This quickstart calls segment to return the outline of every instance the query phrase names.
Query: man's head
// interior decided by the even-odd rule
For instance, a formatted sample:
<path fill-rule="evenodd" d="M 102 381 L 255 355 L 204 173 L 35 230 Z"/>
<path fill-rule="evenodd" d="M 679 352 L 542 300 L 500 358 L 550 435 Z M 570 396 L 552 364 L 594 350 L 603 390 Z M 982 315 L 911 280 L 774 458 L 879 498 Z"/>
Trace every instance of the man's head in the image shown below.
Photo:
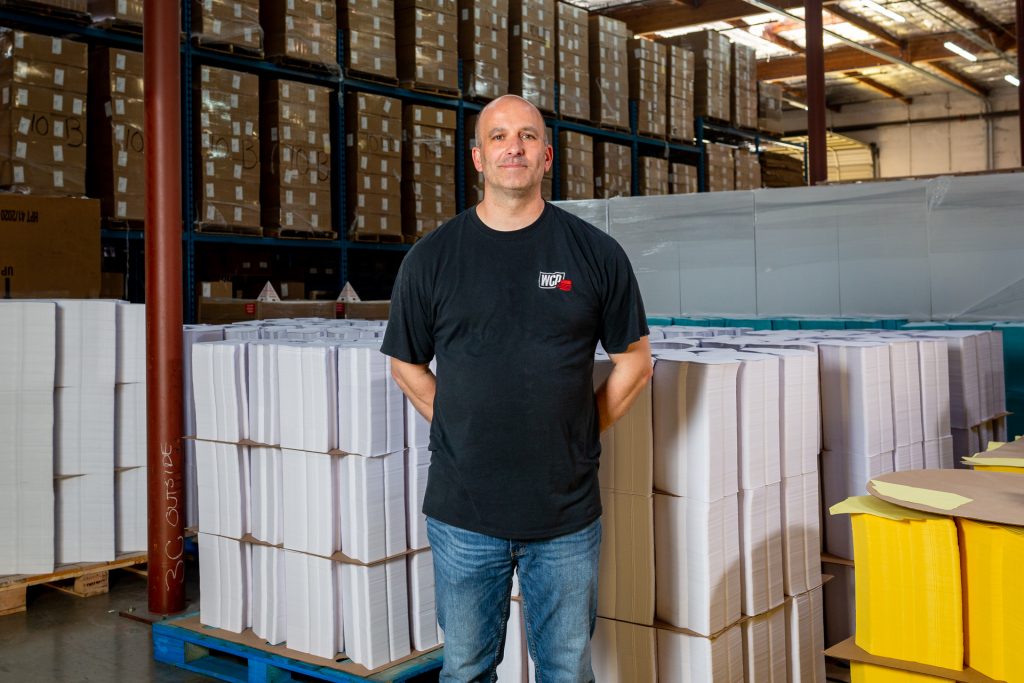
<path fill-rule="evenodd" d="M 517 95 L 505 95 L 487 104 L 478 117 L 476 131 L 476 145 L 472 151 L 474 166 L 484 175 L 485 192 L 493 192 L 520 197 L 526 197 L 535 193 L 539 196 L 544 173 L 550 168 L 554 153 L 546 138 L 543 117 L 534 105 Z"/>

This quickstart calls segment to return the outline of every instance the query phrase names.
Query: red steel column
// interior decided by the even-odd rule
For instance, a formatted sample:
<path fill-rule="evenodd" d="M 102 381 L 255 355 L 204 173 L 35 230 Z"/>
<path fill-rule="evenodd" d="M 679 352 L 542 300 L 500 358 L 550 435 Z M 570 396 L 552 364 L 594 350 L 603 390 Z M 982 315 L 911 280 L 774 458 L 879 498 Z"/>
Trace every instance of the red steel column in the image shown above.
<path fill-rule="evenodd" d="M 1024 83 L 1024 0 L 1016 0 L 1016 36 L 1017 78 L 1020 83 Z M 1020 146 L 1020 164 L 1024 167 L 1024 85 L 1018 85 L 1018 111 Z"/>
<path fill-rule="evenodd" d="M 827 158 L 826 141 L 824 61 L 822 5 L 821 0 L 805 0 L 805 27 L 808 124 L 808 180 L 811 185 L 827 180 Z"/>
<path fill-rule="evenodd" d="M 173 0 L 145 0 L 143 29 L 145 100 L 145 131 L 146 202 L 145 257 L 147 371 L 148 533 L 148 610 L 162 615 L 184 610 L 184 521 L 182 435 L 182 277 L 180 53 L 179 49 L 180 3 Z"/>

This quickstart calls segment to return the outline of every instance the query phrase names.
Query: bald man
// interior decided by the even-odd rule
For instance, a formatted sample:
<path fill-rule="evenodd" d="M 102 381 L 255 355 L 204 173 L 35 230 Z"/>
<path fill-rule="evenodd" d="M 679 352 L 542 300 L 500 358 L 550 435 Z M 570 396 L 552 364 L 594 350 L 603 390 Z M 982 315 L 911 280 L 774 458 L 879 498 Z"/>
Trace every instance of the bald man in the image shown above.
<path fill-rule="evenodd" d="M 596 616 L 601 504 L 598 478 L 599 434 L 627 411 L 651 376 L 649 332 L 637 283 L 625 253 L 609 235 L 543 200 L 540 184 L 554 157 L 539 110 L 519 96 L 507 95 L 490 102 L 480 113 L 472 161 L 484 179 L 484 199 L 421 239 L 407 255 L 396 279 L 383 351 L 393 358 L 393 376 L 417 409 L 430 423 L 431 462 L 423 507 L 433 554 L 438 620 L 446 635 L 442 682 L 493 682 L 503 652 L 513 573 L 518 573 L 529 650 L 540 683 L 585 683 L 593 680 L 589 646 Z M 595 392 L 592 379 L 594 352 L 599 340 L 615 365 L 607 381 Z M 436 358 L 436 377 L 427 365 Z"/>

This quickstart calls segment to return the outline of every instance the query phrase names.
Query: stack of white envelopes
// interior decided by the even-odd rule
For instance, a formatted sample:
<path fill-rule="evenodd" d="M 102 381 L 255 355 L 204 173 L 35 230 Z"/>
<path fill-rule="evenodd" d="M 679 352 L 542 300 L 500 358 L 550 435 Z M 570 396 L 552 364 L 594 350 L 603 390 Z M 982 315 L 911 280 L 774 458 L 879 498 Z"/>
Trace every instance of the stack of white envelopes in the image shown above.
<path fill-rule="evenodd" d="M 54 569 L 54 389 L 56 358 L 57 312 L 53 302 L 0 301 L 0 574 L 47 573 Z"/>

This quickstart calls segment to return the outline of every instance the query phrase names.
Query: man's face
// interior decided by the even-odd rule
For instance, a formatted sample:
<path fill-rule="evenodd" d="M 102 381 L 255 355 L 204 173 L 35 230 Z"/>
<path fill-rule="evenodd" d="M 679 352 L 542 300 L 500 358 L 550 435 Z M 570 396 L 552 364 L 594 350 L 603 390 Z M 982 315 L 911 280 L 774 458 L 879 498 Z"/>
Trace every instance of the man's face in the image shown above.
<path fill-rule="evenodd" d="M 479 138 L 472 152 L 475 168 L 484 175 L 485 186 L 514 195 L 527 195 L 539 191 L 545 172 L 550 168 L 553 157 L 553 149 L 544 140 L 544 122 L 535 107 L 516 97 L 507 97 L 499 100 L 482 113 L 479 122 Z"/>

